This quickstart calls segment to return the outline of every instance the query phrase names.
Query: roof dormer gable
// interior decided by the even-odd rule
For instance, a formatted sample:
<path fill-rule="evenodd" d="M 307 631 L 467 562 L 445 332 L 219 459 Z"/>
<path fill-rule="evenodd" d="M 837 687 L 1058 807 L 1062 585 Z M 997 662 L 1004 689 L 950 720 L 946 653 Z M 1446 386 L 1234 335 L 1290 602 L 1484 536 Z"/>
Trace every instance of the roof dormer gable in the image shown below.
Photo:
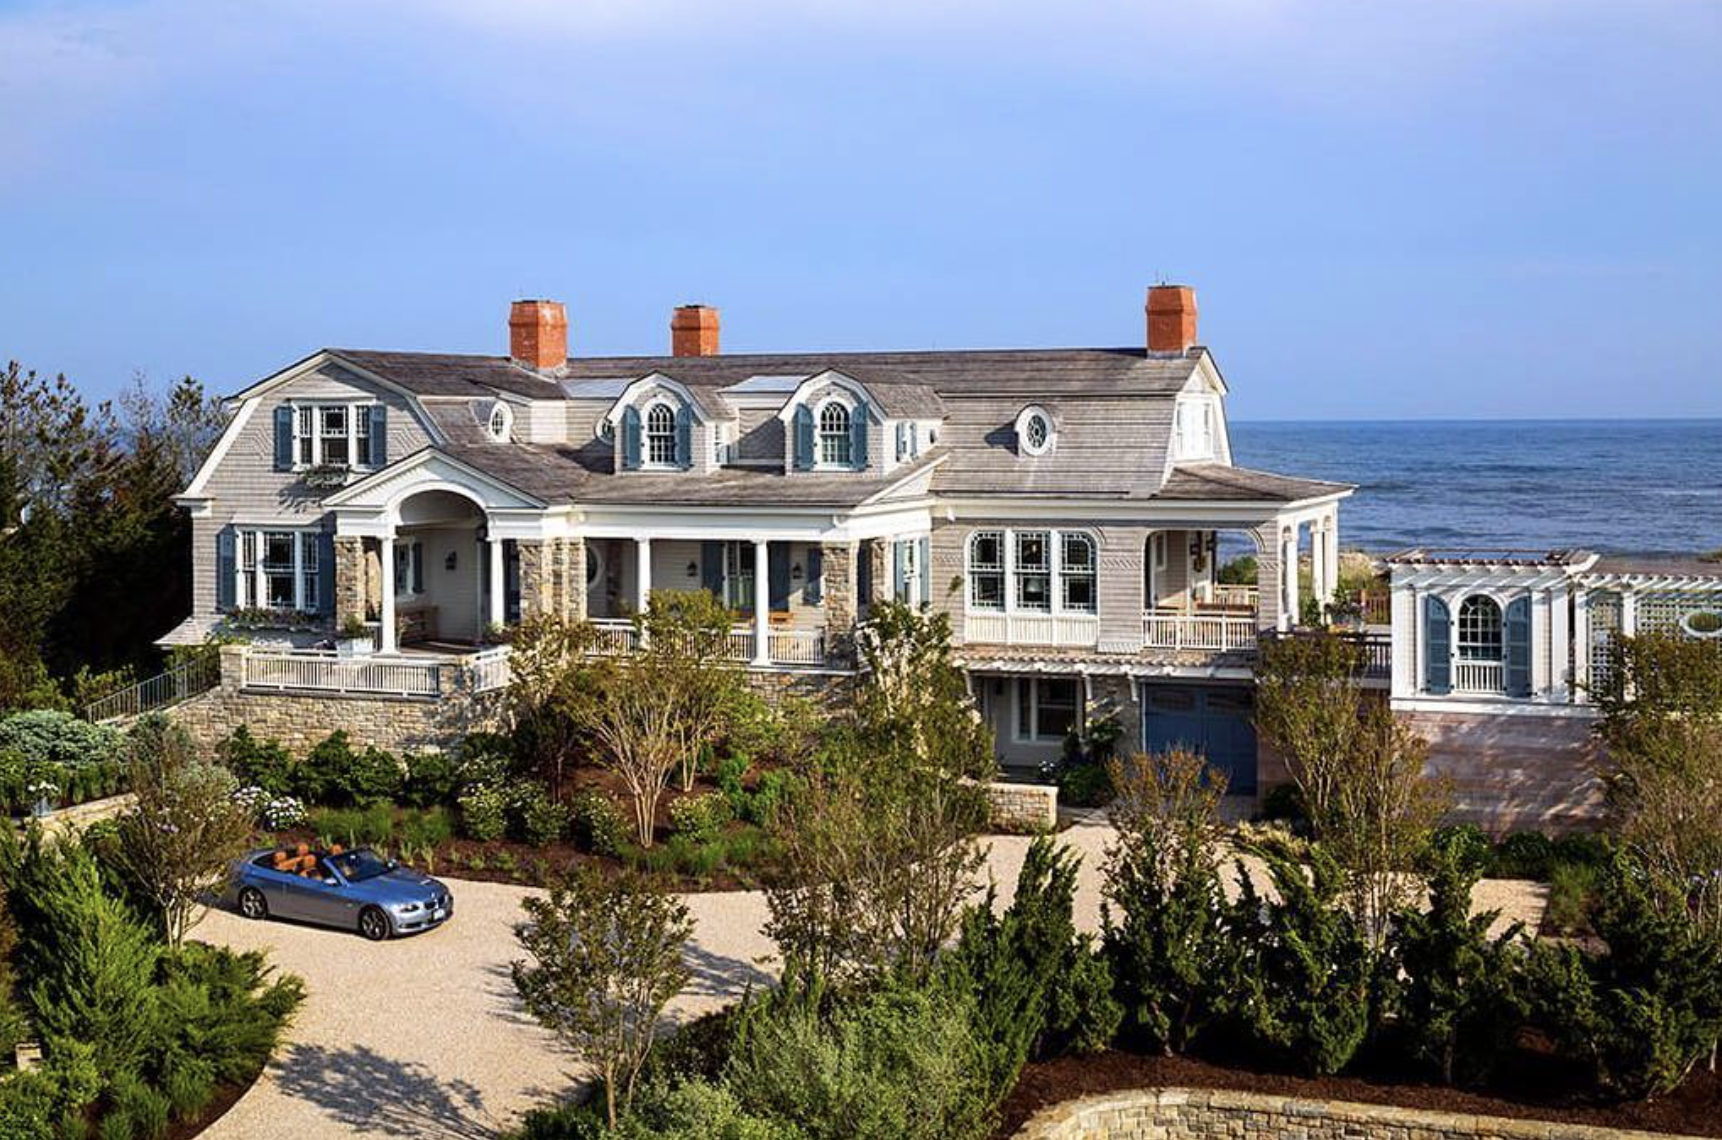
<path fill-rule="evenodd" d="M 677 406 L 686 407 L 696 422 L 702 425 L 708 424 L 719 418 L 695 389 L 661 372 L 652 372 L 626 385 L 604 417 L 613 425 L 620 425 L 627 409 L 632 408 L 639 411 L 655 399 L 668 399 Z"/>
<path fill-rule="evenodd" d="M 805 378 L 793 391 L 777 414 L 779 419 L 788 425 L 796 417 L 796 408 L 823 405 L 833 394 L 845 399 L 850 407 L 864 410 L 870 419 L 882 423 L 884 417 L 881 403 L 861 381 L 836 369 L 826 369 Z"/>

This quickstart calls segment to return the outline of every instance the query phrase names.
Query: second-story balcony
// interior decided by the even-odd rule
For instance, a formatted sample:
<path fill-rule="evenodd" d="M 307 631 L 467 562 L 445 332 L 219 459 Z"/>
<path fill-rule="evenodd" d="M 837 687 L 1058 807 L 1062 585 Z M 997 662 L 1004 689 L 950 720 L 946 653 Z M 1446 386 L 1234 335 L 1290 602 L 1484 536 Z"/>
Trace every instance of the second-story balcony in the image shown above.
<path fill-rule="evenodd" d="M 823 628 L 772 626 L 767 629 L 767 659 L 772 666 L 818 667 L 828 664 L 826 636 Z M 594 619 L 593 624 L 598 634 L 598 652 L 612 654 L 628 652 L 638 648 L 639 632 L 630 619 Z M 723 646 L 725 659 L 741 663 L 760 663 L 756 651 L 756 632 L 752 626 L 737 624 L 730 629 Z"/>

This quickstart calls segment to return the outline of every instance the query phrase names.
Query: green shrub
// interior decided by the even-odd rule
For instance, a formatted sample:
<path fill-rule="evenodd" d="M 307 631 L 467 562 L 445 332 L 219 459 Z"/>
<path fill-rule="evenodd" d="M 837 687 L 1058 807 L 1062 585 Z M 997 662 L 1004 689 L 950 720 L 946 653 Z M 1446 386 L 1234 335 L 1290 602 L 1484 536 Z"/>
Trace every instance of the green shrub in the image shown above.
<path fill-rule="evenodd" d="M 447 808 L 431 807 L 423 810 L 403 813 L 397 824 L 396 832 L 403 846 L 409 846 L 422 850 L 435 849 L 453 838 L 454 826 Z"/>
<path fill-rule="evenodd" d="M 73 767 L 118 758 L 122 751 L 125 735 L 112 727 L 92 724 L 65 712 L 48 709 L 35 709 L 10 715 L 0 720 L 0 751 L 17 751 L 27 762 L 50 763 Z"/>
<path fill-rule="evenodd" d="M 110 1124 L 118 1129 L 121 1135 L 146 1140 L 152 1140 L 165 1134 L 170 1120 L 170 1104 L 168 1098 L 132 1073 L 118 1073 L 111 1082 L 111 1099 L 102 1127 L 103 1140 L 110 1140 Z"/>
<path fill-rule="evenodd" d="M 163 1039 L 157 1069 L 169 1076 L 189 1068 L 195 1074 L 205 1067 L 216 1082 L 237 1083 L 251 1079 L 267 1060 L 305 996 L 302 982 L 294 976 L 276 976 L 261 951 L 240 952 L 190 941 L 162 958 L 159 995 Z"/>
<path fill-rule="evenodd" d="M 802 1140 L 807 1134 L 792 1124 L 751 1114 L 744 1109 L 733 1092 L 725 1086 L 697 1080 L 671 1086 L 648 1086 L 625 1117 L 605 1140 Z"/>
<path fill-rule="evenodd" d="M 502 785 L 513 774 L 515 762 L 515 745 L 509 737 L 494 733 L 473 733 L 461 742 L 457 757 L 457 787 L 462 788 L 485 784 Z"/>
<path fill-rule="evenodd" d="M 732 753 L 717 764 L 713 773 L 714 782 L 729 803 L 731 814 L 739 819 L 745 816 L 751 797 L 745 786 L 744 781 L 752 766 L 751 758 L 741 753 Z"/>
<path fill-rule="evenodd" d="M 456 757 L 444 752 L 421 752 L 407 755 L 404 759 L 405 773 L 400 790 L 400 801 L 410 807 L 426 808 L 453 803 L 462 781 L 461 764 Z"/>
<path fill-rule="evenodd" d="M 292 757 L 284 747 L 276 740 L 257 741 L 246 726 L 242 725 L 217 745 L 218 758 L 235 776 L 242 786 L 256 786 L 275 796 L 290 794 L 295 786 Z"/>
<path fill-rule="evenodd" d="M 1371 1022 L 1368 942 L 1350 914 L 1340 905 L 1341 877 L 1336 864 L 1318 847 L 1311 847 L 1309 871 L 1278 852 L 1262 851 L 1277 898 L 1263 899 L 1246 874 L 1239 874 L 1240 896 L 1231 912 L 1231 936 L 1245 957 L 1232 982 L 1237 985 L 1242 1024 L 1260 1046 L 1277 1055 L 1283 1063 L 1314 1075 L 1331 1075 L 1345 1068 L 1361 1045 Z"/>
<path fill-rule="evenodd" d="M 481 786 L 468 791 L 458 798 L 461 830 L 468 838 L 481 842 L 491 842 L 502 838 L 506 832 L 507 814 L 507 801 L 505 795 L 495 787 Z"/>
<path fill-rule="evenodd" d="M 59 1091 L 52 1076 L 41 1072 L 13 1072 L 0 1077 L 0 1136 L 12 1140 L 57 1140 L 56 1130 L 51 1123 L 55 1115 Z M 63 1137 L 67 1134 L 62 1129 L 58 1136 Z"/>
<path fill-rule="evenodd" d="M 195 1117 L 213 1100 L 215 1089 L 213 1066 L 208 1060 L 200 1058 L 180 1065 L 166 1074 L 163 1090 L 167 1097 L 172 1115 L 179 1119 Z"/>
<path fill-rule="evenodd" d="M 1104 764 L 1088 761 L 1059 765 L 1056 777 L 1060 801 L 1071 806 L 1082 807 L 1098 807 L 1110 802 L 1115 792 L 1110 775 Z"/>
<path fill-rule="evenodd" d="M 575 793 L 571 801 L 574 840 L 581 848 L 592 853 L 614 857 L 619 854 L 627 842 L 632 829 L 611 797 L 596 788 L 585 788 Z"/>
<path fill-rule="evenodd" d="M 1046 836 L 1030 844 L 1012 902 L 1002 915 L 995 912 L 996 893 L 990 886 L 984 902 L 965 911 L 957 945 L 944 961 L 947 982 L 973 998 L 973 1023 L 980 1069 L 995 1102 L 1007 1095 L 1027 1060 L 1055 1055 L 1069 1047 L 1094 1052 L 1109 1044 L 1123 1013 L 1111 994 L 1111 973 L 1094 952 L 1092 937 L 1077 935 L 1073 915 L 1075 883 L 1081 859 Z"/>
<path fill-rule="evenodd" d="M 321 841 L 350 847 L 386 845 L 394 838 L 396 822 L 394 809 L 387 804 L 377 804 L 362 808 L 320 808 L 309 812 L 306 825 Z"/>
<path fill-rule="evenodd" d="M 1549 879 L 1545 916 L 1547 923 L 1565 935 L 1575 933 L 1588 928 L 1592 910 L 1603 879 L 1603 872 L 1596 867 L 1587 863 L 1557 862 Z"/>
<path fill-rule="evenodd" d="M 789 771 L 782 769 L 771 769 L 761 774 L 741 816 L 746 822 L 762 827 L 774 826 L 780 813 L 791 798 L 802 793 L 805 788 L 805 781 Z"/>
<path fill-rule="evenodd" d="M 1549 837 L 1539 832 L 1517 832 L 1507 836 L 1496 846 L 1488 873 L 1491 878 L 1548 880 L 1556 859 L 1556 845 Z"/>
<path fill-rule="evenodd" d="M 979 1069 L 969 1001 L 950 987 L 924 988 L 889 981 L 880 988 L 823 1009 L 821 988 L 790 984 L 741 1008 L 725 1081 L 745 1111 L 798 1126 L 809 1140 L 967 1140 L 987 1136 L 992 1122 L 988 1084 Z"/>
<path fill-rule="evenodd" d="M 1295 782 L 1288 781 L 1271 786 L 1263 795 L 1258 815 L 1261 820 L 1282 822 L 1295 831 L 1300 831 L 1308 824 L 1308 814 L 1301 790 Z"/>
<path fill-rule="evenodd" d="M 714 838 L 730 820 L 729 803 L 723 795 L 716 792 L 682 797 L 672 802 L 669 808 L 669 815 L 674 833 L 695 842 L 705 842 Z"/>
<path fill-rule="evenodd" d="M 1390 973 L 1397 977 L 1393 1000 L 1399 1028 L 1413 1057 L 1432 1066 L 1445 1083 L 1486 1077 L 1510 1046 L 1524 1014 L 1522 993 L 1525 953 L 1521 940 L 1522 925 L 1514 924 L 1498 937 L 1488 933 L 1501 912 L 1472 913 L 1472 892 L 1489 854 L 1486 842 L 1455 828 L 1438 837 L 1428 856 L 1429 908 L 1408 907 L 1396 917 L 1388 942 Z"/>
<path fill-rule="evenodd" d="M 1600 1086 L 1621 1097 L 1642 1098 L 1670 1091 L 1682 1081 L 1693 1066 L 1715 1049 L 1722 1034 L 1722 950 L 1685 915 L 1683 899 L 1658 899 L 1644 870 L 1619 853 L 1605 872 L 1593 926 L 1606 951 L 1588 956 L 1571 944 L 1538 943 L 1533 949 L 1529 973 L 1532 1021 L 1547 1032 L 1562 1053 L 1589 1066 Z"/>
<path fill-rule="evenodd" d="M 295 793 L 309 802 L 337 807 L 362 806 L 394 801 L 401 789 L 402 772 L 399 761 L 390 753 L 371 747 L 355 751 L 344 730 L 337 730 L 314 747 L 301 763 L 293 766 Z"/>
<path fill-rule="evenodd" d="M 561 838 L 570 825 L 567 807 L 552 799 L 541 784 L 530 784 L 531 793 L 521 796 L 515 808 L 518 832 L 524 841 L 535 846 L 548 846 Z"/>

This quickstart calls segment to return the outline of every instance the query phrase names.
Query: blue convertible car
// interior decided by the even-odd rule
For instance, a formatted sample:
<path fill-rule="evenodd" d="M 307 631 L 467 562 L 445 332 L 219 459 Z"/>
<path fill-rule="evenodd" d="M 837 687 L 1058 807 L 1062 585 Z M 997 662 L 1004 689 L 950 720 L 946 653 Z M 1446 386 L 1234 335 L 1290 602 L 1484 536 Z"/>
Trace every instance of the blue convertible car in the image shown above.
<path fill-rule="evenodd" d="M 353 929 L 372 940 L 428 929 L 446 922 L 453 914 L 453 896 L 445 885 L 433 878 L 382 857 L 369 849 L 314 851 L 302 844 L 295 850 L 267 849 L 252 852 L 234 864 L 229 893 L 241 914 L 252 919 L 279 917 Z"/>

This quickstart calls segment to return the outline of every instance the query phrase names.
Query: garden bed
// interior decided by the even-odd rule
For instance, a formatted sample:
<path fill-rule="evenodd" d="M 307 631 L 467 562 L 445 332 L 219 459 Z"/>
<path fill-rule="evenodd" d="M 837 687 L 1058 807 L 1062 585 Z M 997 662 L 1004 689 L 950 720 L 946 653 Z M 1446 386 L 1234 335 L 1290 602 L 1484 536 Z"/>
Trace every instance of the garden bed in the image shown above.
<path fill-rule="evenodd" d="M 1002 1107 L 997 1140 L 1013 1137 L 1038 1110 L 1089 1095 L 1159 1087 L 1222 1089 L 1317 1100 L 1357 1102 L 1457 1114 L 1483 1115 L 1587 1126 L 1722 1137 L 1722 1075 L 1697 1070 L 1675 1092 L 1651 1101 L 1607 1103 L 1587 1094 L 1583 1078 L 1553 1057 L 1528 1050 L 1504 1061 L 1497 1087 L 1487 1093 L 1395 1078 L 1391 1072 L 1320 1078 L 1301 1077 L 1261 1068 L 1227 1065 L 1185 1057 L 1146 1056 L 1117 1049 L 1092 1056 L 1068 1056 L 1027 1065 Z"/>

